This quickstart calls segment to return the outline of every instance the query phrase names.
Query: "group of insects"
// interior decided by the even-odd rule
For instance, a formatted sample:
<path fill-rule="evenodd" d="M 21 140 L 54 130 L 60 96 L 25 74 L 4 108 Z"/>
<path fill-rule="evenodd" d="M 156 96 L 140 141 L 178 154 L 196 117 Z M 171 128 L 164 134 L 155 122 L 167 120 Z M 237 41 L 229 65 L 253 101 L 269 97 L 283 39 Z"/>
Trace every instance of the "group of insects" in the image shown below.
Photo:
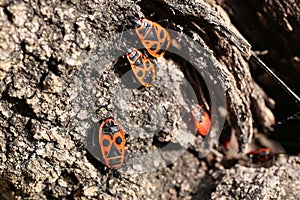
<path fill-rule="evenodd" d="M 135 48 L 130 48 L 126 49 L 126 57 L 138 82 L 145 87 L 150 87 L 153 83 L 156 77 L 156 70 L 157 66 L 155 59 L 163 56 L 166 50 L 170 47 L 171 41 L 169 33 L 160 25 L 147 19 L 135 19 L 133 22 L 136 33 L 146 50 L 150 55 L 150 56 Z M 116 119 L 109 117 L 102 121 L 98 130 L 98 140 L 101 153 L 100 159 L 102 163 L 104 163 L 106 167 L 112 169 L 121 167 L 124 163 L 125 149 L 125 135 L 124 130 L 121 125 Z M 196 129 L 199 134 L 203 136 L 206 136 L 210 129 L 210 116 L 203 108 L 203 107 L 196 104 L 189 103 L 190 111 Z"/>
<path fill-rule="evenodd" d="M 135 48 L 130 48 L 126 49 L 126 57 L 138 82 L 145 87 L 151 87 L 156 77 L 156 71 L 157 65 L 155 59 L 163 56 L 171 44 L 171 39 L 167 30 L 157 23 L 146 19 L 135 19 L 133 21 L 135 30 L 138 37 L 146 50 L 150 55 Z M 119 122 L 111 117 L 102 121 L 98 130 L 98 140 L 101 153 L 101 162 L 105 164 L 105 166 L 111 169 L 118 168 L 122 166 L 124 162 L 125 148 L 125 135 L 124 130 Z M 209 133 L 211 126 L 211 122 L 210 115 L 205 111 L 203 107 L 194 103 L 189 103 L 190 113 L 193 119 L 196 132 L 204 137 Z M 272 155 L 269 148 L 261 148 L 259 149 L 253 150 L 247 153 L 247 156 L 254 161 L 264 161 L 270 159 Z M 229 146 L 229 141 L 226 141 L 226 146 Z"/>
<path fill-rule="evenodd" d="M 150 59 L 146 53 L 143 54 L 142 52 L 135 48 L 131 48 L 126 50 L 126 56 L 135 76 L 139 83 L 146 87 L 150 87 L 154 81 L 156 77 L 156 71 L 157 65 L 154 59 L 158 58 L 163 56 L 165 52 L 169 47 L 171 43 L 171 39 L 169 34 L 162 26 L 155 22 L 153 22 L 147 19 L 143 19 L 139 20 L 132 20 L 135 25 L 135 30 L 137 35 L 141 41 L 146 50 L 150 54 L 153 59 Z"/>

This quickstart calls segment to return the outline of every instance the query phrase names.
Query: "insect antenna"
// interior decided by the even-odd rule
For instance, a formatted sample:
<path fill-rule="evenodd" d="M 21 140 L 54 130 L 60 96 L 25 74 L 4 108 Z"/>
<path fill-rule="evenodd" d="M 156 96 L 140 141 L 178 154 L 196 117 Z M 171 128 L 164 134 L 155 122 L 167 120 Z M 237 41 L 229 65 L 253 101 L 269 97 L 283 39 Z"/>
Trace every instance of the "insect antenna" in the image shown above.
<path fill-rule="evenodd" d="M 279 78 L 264 62 L 252 51 L 251 50 L 251 55 L 254 59 L 257 64 L 276 80 L 276 81 L 289 95 L 290 96 L 294 99 L 299 109 L 300 107 L 300 100 L 299 96 L 295 93 Z"/>

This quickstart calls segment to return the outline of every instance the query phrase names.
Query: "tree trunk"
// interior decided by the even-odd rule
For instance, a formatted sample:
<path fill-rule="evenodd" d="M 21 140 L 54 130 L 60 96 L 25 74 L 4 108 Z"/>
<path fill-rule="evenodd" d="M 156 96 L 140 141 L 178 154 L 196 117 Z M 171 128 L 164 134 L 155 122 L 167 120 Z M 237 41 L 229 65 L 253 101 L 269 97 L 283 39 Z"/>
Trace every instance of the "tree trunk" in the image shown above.
<path fill-rule="evenodd" d="M 270 133 L 275 122 L 274 113 L 283 118 L 278 109 L 273 113 L 272 107 L 274 103 L 269 94 L 281 105 L 283 97 L 274 94 L 275 88 L 262 82 L 260 76 L 253 78 L 249 68 L 251 50 L 268 50 L 269 54 L 263 55 L 264 61 L 272 66 L 281 66 L 276 69 L 291 88 L 298 92 L 299 56 L 299 3 L 291 1 L 267 1 L 262 4 L 254 0 L 243 3 L 232 1 L 217 2 L 160 0 L 148 1 L 74 1 L 64 2 L 4 1 L 0 3 L 0 85 L 0 176 L 0 197 L 7 199 L 22 199 L 26 197 L 33 199 L 72 198 L 79 199 L 88 198 L 109 199 L 114 197 L 119 199 L 164 199 L 219 198 L 224 194 L 218 185 L 225 182 L 226 171 L 224 167 L 228 157 L 241 161 L 251 147 L 251 143 L 263 133 Z M 138 85 L 121 48 L 123 44 L 139 45 L 139 40 L 135 35 L 130 19 L 144 17 L 170 29 L 171 45 L 163 58 L 151 59 L 157 66 L 157 75 L 152 87 L 146 88 Z M 99 128 L 99 122 L 108 117 L 113 117 L 120 121 L 126 133 L 126 154 L 124 168 L 106 171 L 102 167 L 97 137 Z M 193 121 L 188 103 L 197 101 L 212 118 L 211 132 L 205 137 L 195 134 Z M 231 135 L 232 141 L 228 151 L 220 148 Z M 297 106 L 291 98 L 287 113 L 292 113 Z M 229 20 L 227 13 L 231 16 L 238 29 Z M 239 187 L 230 182 L 238 194 Z M 299 168 L 299 160 L 293 161 Z M 272 169 L 269 174 L 278 173 Z M 258 73 L 254 67 L 252 74 Z"/>

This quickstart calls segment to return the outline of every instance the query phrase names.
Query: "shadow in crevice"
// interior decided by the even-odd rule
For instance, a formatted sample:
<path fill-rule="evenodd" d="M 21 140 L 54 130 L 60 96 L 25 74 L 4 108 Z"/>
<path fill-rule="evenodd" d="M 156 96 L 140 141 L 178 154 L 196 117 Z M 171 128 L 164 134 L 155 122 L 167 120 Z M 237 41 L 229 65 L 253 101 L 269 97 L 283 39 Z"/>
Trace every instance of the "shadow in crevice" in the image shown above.
<path fill-rule="evenodd" d="M 207 174 L 198 182 L 200 182 L 196 189 L 194 189 L 194 193 L 192 194 L 192 198 L 193 200 L 197 200 L 201 199 L 202 200 L 211 199 L 211 194 L 216 191 L 216 180 L 211 176 Z"/>
<path fill-rule="evenodd" d="M 17 190 L 17 189 L 13 184 L 8 181 L 6 177 L 3 177 L 3 174 L 0 178 L 0 199 L 6 200 L 15 199 L 15 195 L 21 195 L 21 192 Z"/>

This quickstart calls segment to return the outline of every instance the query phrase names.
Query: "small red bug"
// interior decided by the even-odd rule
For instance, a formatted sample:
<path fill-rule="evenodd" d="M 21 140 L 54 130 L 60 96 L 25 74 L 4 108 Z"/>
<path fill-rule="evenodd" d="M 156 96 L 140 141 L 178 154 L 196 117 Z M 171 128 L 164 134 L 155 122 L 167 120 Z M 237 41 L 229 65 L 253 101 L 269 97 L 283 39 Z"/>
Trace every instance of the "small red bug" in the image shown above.
<path fill-rule="evenodd" d="M 230 139 L 232 138 L 230 138 L 225 141 L 225 145 L 224 145 L 226 149 L 229 149 L 230 145 Z"/>
<path fill-rule="evenodd" d="M 109 168 L 114 168 L 121 167 L 124 161 L 125 149 L 125 135 L 122 127 L 120 123 L 116 120 L 112 118 L 106 118 L 101 124 L 99 130 L 99 143 L 102 155 L 102 162 Z"/>
<path fill-rule="evenodd" d="M 211 123 L 210 117 L 206 111 L 200 106 L 196 104 L 195 104 L 191 106 L 191 111 L 190 111 L 194 119 L 194 123 L 198 133 L 202 135 L 202 136 L 206 136 L 210 129 Z"/>
<path fill-rule="evenodd" d="M 115 119 L 109 117 L 102 121 L 99 127 L 99 123 L 94 124 L 91 128 L 87 135 L 87 142 L 86 147 L 92 156 L 103 164 L 99 166 L 99 170 L 103 173 L 109 172 L 110 174 L 106 181 L 106 192 L 113 197 L 118 197 L 114 194 L 110 191 L 110 179 L 115 175 L 122 176 L 122 178 L 131 183 L 140 186 L 136 183 L 132 181 L 117 169 L 123 166 L 125 159 L 125 133 L 120 123 Z M 97 166 L 98 169 L 98 163 Z"/>
<path fill-rule="evenodd" d="M 126 55 L 128 60 L 135 75 L 137 79 L 142 85 L 146 87 L 150 87 L 155 79 L 156 77 L 156 63 L 151 61 L 149 58 L 144 55 L 138 50 L 134 48 L 130 48 L 132 49 L 127 49 L 127 51 Z"/>
<path fill-rule="evenodd" d="M 155 22 L 153 22 L 147 19 L 143 19 L 139 20 L 133 20 L 134 24 L 135 22 L 135 28 L 136 32 L 142 43 L 149 53 L 151 55 L 156 58 L 163 56 L 165 52 L 169 47 L 171 42 L 170 36 L 168 32 L 162 26 Z"/>
<path fill-rule="evenodd" d="M 248 157 L 254 161 L 252 162 L 263 161 L 269 160 L 272 156 L 269 148 L 258 148 L 260 149 L 253 150 L 248 153 L 247 154 Z"/>

